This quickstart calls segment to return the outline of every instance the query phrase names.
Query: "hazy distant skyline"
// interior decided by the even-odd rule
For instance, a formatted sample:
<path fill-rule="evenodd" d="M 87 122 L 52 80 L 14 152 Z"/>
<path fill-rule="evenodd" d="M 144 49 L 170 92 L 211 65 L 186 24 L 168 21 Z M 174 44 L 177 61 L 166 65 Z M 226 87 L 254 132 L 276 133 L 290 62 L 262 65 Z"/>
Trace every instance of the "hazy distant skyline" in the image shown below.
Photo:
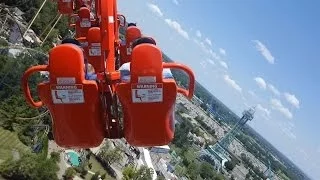
<path fill-rule="evenodd" d="M 252 127 L 314 179 L 320 179 L 320 151 L 320 140 L 318 140 L 320 123 L 316 112 L 320 112 L 319 99 L 320 85 L 318 80 L 320 76 L 318 54 L 320 47 L 317 43 L 320 41 L 320 13 L 318 9 L 320 2 L 314 1 L 308 3 L 299 1 L 227 1 L 204 0 L 200 1 L 190 0 L 144 0 L 130 1 L 119 0 L 119 12 L 125 14 L 128 20 L 136 22 L 142 29 L 143 33 L 154 37 L 161 48 L 171 59 L 189 65 L 194 71 L 199 82 L 236 113 L 240 116 L 242 111 L 250 106 L 257 106 L 256 118 L 248 124 Z"/>

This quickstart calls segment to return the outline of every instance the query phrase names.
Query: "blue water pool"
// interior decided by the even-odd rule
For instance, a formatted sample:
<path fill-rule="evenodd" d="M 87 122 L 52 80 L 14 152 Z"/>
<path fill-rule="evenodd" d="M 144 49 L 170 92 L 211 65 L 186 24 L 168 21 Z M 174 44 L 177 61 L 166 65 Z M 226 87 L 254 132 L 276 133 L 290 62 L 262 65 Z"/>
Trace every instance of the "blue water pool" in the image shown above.
<path fill-rule="evenodd" d="M 80 162 L 79 164 L 79 155 L 75 152 L 71 151 L 67 153 L 69 157 L 69 160 L 72 166 L 79 166 Z"/>

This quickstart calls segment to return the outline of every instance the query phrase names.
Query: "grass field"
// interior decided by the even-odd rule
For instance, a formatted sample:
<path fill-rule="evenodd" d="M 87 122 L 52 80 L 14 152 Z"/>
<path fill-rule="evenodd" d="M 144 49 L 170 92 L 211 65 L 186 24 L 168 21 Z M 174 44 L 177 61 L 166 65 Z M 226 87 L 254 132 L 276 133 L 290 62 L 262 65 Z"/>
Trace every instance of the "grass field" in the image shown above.
<path fill-rule="evenodd" d="M 19 140 L 17 135 L 15 132 L 11 132 L 2 128 L 0 128 L 0 163 L 11 157 L 13 157 L 14 151 L 23 152 L 27 152 L 31 150 L 26 146 Z"/>

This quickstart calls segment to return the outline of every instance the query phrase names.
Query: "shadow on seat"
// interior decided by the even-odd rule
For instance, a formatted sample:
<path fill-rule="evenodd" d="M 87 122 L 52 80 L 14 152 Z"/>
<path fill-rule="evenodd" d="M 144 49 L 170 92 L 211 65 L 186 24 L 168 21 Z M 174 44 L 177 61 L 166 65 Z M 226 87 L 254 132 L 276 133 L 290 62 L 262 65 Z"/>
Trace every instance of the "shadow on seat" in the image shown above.
<path fill-rule="evenodd" d="M 162 54 L 160 50 L 154 44 L 140 44 L 135 47 L 132 52 L 132 61 L 130 65 L 130 82 L 123 82 L 117 85 L 116 92 L 122 105 L 124 114 L 124 134 L 127 141 L 134 146 L 156 146 L 165 145 L 172 141 L 174 134 L 174 118 L 173 120 L 174 107 L 177 94 L 177 86 L 174 79 L 163 79 Z"/>
<path fill-rule="evenodd" d="M 59 146 L 69 148 L 86 148 L 95 147 L 101 144 L 105 134 L 105 127 L 101 117 L 101 110 L 98 87 L 95 81 L 85 80 L 84 77 L 84 59 L 82 50 L 74 44 L 63 44 L 53 48 L 49 53 L 49 61 L 48 70 L 50 74 L 50 82 L 38 84 L 38 90 L 41 101 L 47 106 L 51 114 L 53 125 L 53 132 L 55 141 Z"/>

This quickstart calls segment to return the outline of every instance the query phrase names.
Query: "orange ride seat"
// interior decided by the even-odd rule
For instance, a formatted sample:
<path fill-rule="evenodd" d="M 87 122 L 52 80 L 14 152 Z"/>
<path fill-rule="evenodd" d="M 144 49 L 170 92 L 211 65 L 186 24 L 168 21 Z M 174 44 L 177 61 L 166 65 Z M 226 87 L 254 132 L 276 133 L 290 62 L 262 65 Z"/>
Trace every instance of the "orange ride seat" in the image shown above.
<path fill-rule="evenodd" d="M 88 148 L 100 145 L 105 136 L 104 124 L 101 117 L 101 110 L 98 87 L 95 81 L 85 80 L 84 67 L 84 59 L 82 50 L 78 47 L 72 44 L 63 44 L 55 47 L 49 52 L 49 64 L 47 68 L 49 72 L 49 82 L 45 82 L 38 85 L 39 96 L 43 104 L 47 106 L 51 114 L 53 123 L 53 132 L 55 141 L 59 146 L 69 148 Z"/>
<path fill-rule="evenodd" d="M 174 134 L 174 109 L 177 93 L 177 86 L 174 79 L 163 79 L 163 69 L 162 54 L 159 48 L 152 44 L 145 44 L 147 43 L 135 46 L 132 52 L 132 60 L 130 66 L 130 82 L 125 82 L 119 83 L 116 87 L 116 92 L 122 105 L 124 113 L 124 135 L 129 144 L 136 146 L 156 146 L 165 145 L 172 141 Z"/>
<path fill-rule="evenodd" d="M 81 7 L 78 13 L 78 18 L 76 20 L 75 26 L 76 34 L 76 38 L 84 37 L 88 36 L 87 35 L 88 30 L 92 27 L 92 23 L 90 17 L 90 9 L 86 7 Z"/>
<path fill-rule="evenodd" d="M 120 48 L 120 65 L 125 64 L 123 63 L 131 62 L 131 57 L 132 45 L 134 41 L 142 36 L 141 31 L 138 27 L 134 26 L 131 26 L 126 29 L 125 42 L 126 40 L 125 44 L 121 45 Z"/>
<path fill-rule="evenodd" d="M 59 13 L 64 14 L 73 14 L 73 0 L 58 0 L 58 9 Z"/>
<path fill-rule="evenodd" d="M 105 66 L 105 62 L 102 58 L 101 43 L 101 37 L 100 28 L 98 27 L 93 27 L 89 29 L 87 36 L 87 40 L 88 46 L 86 50 L 85 50 L 88 61 L 94 68 L 96 72 L 101 72 L 105 70 L 106 64 Z"/>

